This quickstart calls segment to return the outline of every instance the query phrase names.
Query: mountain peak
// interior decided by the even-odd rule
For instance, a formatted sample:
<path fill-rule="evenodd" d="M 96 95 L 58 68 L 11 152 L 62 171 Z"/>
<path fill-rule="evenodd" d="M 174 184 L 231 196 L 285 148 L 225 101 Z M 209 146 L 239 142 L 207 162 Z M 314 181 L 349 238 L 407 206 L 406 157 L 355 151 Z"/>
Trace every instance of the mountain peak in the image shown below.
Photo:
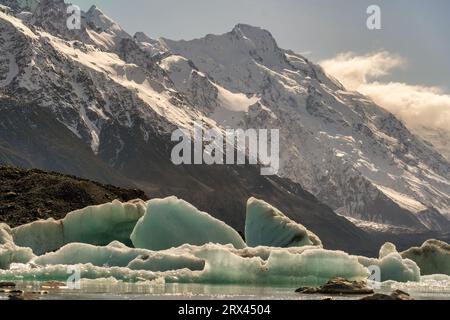
<path fill-rule="evenodd" d="M 86 17 L 88 21 L 92 23 L 98 28 L 105 30 L 117 25 L 114 21 L 102 12 L 96 5 L 92 5 L 88 11 L 86 13 Z"/>
<path fill-rule="evenodd" d="M 239 23 L 235 26 L 231 32 L 232 34 L 236 35 L 245 39 L 251 40 L 257 43 L 257 42 L 262 43 L 262 42 L 272 44 L 270 45 L 278 48 L 277 44 L 275 39 L 270 32 L 262 28 L 246 24 Z"/>

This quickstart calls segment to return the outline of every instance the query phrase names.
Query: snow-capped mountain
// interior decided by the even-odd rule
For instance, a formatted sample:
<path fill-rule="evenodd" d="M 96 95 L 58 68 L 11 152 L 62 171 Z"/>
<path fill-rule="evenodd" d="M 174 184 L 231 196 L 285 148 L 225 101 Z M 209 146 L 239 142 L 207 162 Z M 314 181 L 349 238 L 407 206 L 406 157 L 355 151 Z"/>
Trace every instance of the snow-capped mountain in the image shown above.
<path fill-rule="evenodd" d="M 92 178 L 131 181 L 152 195 L 174 193 L 210 212 L 217 210 L 221 218 L 240 231 L 243 219 L 230 211 L 241 211 L 234 201 L 259 192 L 271 203 L 288 208 L 302 207 L 297 217 L 306 226 L 330 243 L 333 231 L 361 239 L 365 236 L 352 224 L 320 206 L 300 185 L 340 214 L 361 220 L 420 230 L 450 230 L 450 223 L 444 215 L 450 215 L 450 164 L 434 149 L 417 138 L 397 119 L 365 97 L 348 91 L 319 67 L 296 53 L 281 49 L 268 31 L 245 25 L 238 25 L 229 33 L 188 41 L 154 40 L 142 33 L 131 36 L 95 6 L 82 15 L 81 30 L 69 30 L 66 25 L 66 4 L 61 0 L 41 0 L 31 17 L 0 13 L 0 92 L 8 102 L 10 118 L 0 119 L 1 138 L 0 157 L 10 162 L 86 175 Z M 225 127 L 280 129 L 281 176 L 297 183 L 285 179 L 259 177 L 253 167 L 176 167 L 169 162 L 170 134 L 177 127 L 189 128 L 198 119 L 222 131 Z M 34 126 L 47 125 L 46 138 L 56 141 L 41 154 L 36 140 L 31 143 L 21 134 L 5 134 L 25 127 L 14 124 L 23 121 L 28 124 L 26 132 L 32 135 Z M 227 183 L 236 184 L 231 191 L 223 189 Z M 11 108 L 19 109 L 24 112 L 11 112 Z M 52 157 L 41 161 L 45 154 Z"/>
<path fill-rule="evenodd" d="M 249 128 L 280 128 L 282 132 L 281 154 L 281 175 L 300 183 L 321 200 L 343 215 L 369 221 L 407 226 L 416 226 L 421 223 L 428 228 L 448 227 L 448 223 L 439 214 L 450 215 L 450 163 L 431 147 L 409 132 L 407 128 L 391 114 L 360 94 L 346 91 L 344 87 L 326 75 L 320 67 L 313 64 L 300 55 L 279 48 L 270 33 L 264 30 L 246 25 L 238 25 L 229 33 L 222 35 L 209 35 L 204 38 L 188 41 L 160 40 L 168 51 L 184 58 L 170 56 L 164 59 L 162 66 L 167 69 L 178 90 L 192 97 L 193 90 L 189 85 L 193 80 L 193 75 L 203 73 L 217 89 L 216 99 L 211 99 L 209 116 L 222 126 L 227 125 Z M 232 108 L 226 101 L 234 101 L 240 108 Z M 193 64 L 192 75 L 185 69 Z"/>

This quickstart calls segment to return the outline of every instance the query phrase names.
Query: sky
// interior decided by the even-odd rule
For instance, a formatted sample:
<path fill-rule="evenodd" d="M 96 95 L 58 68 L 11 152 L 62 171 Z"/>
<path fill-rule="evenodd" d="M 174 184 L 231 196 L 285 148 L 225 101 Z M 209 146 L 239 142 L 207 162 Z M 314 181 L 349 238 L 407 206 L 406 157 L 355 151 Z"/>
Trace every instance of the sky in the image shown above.
<path fill-rule="evenodd" d="M 406 82 L 413 85 L 422 85 L 439 87 L 450 93 L 450 1 L 446 0 L 261 0 L 134 0 L 130 1 L 118 0 L 71 0 L 72 3 L 80 5 L 84 11 L 94 4 L 119 23 L 131 34 L 141 30 L 154 38 L 164 37 L 176 40 L 183 39 L 187 40 L 202 37 L 207 33 L 220 34 L 230 31 L 236 23 L 244 23 L 262 27 L 270 31 L 276 39 L 280 47 L 302 53 L 314 62 L 319 62 L 336 56 L 341 53 L 350 52 L 360 55 L 383 51 L 400 56 L 404 59 L 404 63 L 381 78 L 384 80 Z M 366 27 L 367 7 L 373 4 L 380 6 L 382 30 L 370 30 Z"/>

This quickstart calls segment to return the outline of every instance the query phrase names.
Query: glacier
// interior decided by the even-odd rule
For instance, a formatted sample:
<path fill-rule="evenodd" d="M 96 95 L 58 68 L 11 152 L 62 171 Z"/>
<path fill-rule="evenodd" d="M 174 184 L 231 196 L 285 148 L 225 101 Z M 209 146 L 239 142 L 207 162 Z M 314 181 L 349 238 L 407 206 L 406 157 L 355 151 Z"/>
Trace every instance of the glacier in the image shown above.
<path fill-rule="evenodd" d="M 300 224 L 293 221 L 287 217 L 280 211 L 266 202 L 254 198 L 250 198 L 247 203 L 245 230 L 246 243 L 250 246 L 294 247 L 309 245 L 322 246 L 321 240 L 313 233 Z"/>
<path fill-rule="evenodd" d="M 246 246 L 239 234 L 233 229 L 220 220 L 214 218 L 208 214 L 199 210 L 187 202 L 174 197 L 169 197 L 164 199 L 156 199 L 150 200 L 147 204 L 147 209 L 145 214 L 137 223 L 131 235 L 131 239 L 135 247 L 156 250 L 162 250 L 179 246 L 186 243 L 190 244 L 199 245 L 205 244 L 210 242 L 224 244 L 231 244 L 237 248 L 242 248 Z"/>

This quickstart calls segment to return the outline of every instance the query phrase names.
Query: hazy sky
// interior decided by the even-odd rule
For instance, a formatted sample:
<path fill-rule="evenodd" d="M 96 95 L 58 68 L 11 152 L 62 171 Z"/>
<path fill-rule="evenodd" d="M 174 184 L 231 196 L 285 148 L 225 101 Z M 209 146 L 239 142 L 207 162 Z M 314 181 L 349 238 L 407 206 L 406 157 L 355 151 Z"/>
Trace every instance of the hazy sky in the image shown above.
<path fill-rule="evenodd" d="M 450 93 L 450 1 L 446 0 L 304 0 L 170 0 L 134 0 L 130 1 L 112 0 L 73 0 L 69 1 L 79 5 L 86 11 L 93 3 L 119 23 L 131 34 L 137 31 L 143 31 L 153 38 L 164 37 L 174 39 L 189 39 L 201 37 L 208 33 L 220 34 L 231 30 L 236 23 L 245 23 L 262 27 L 270 31 L 276 39 L 280 47 L 302 53 L 315 62 L 334 57 L 339 53 L 351 51 L 357 55 L 362 55 L 382 51 L 401 56 L 404 60 L 404 64 L 379 80 L 407 82 L 412 85 L 438 86 Z M 371 31 L 366 28 L 366 8 L 372 4 L 380 5 L 382 12 L 382 30 Z"/>

